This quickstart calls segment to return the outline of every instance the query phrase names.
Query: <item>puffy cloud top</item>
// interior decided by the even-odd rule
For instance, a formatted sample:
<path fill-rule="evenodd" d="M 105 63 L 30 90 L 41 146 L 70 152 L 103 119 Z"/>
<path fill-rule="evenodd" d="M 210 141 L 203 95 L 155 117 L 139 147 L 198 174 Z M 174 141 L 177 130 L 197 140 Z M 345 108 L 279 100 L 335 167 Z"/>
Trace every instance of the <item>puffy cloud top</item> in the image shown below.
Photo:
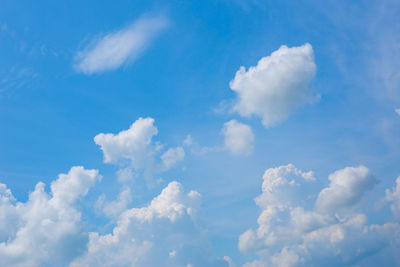
<path fill-rule="evenodd" d="M 135 167 L 142 166 L 147 158 L 149 153 L 151 153 L 148 149 L 149 144 L 151 143 L 152 137 L 158 133 L 157 129 L 154 125 L 154 118 L 140 118 L 132 124 L 128 130 L 125 130 L 115 135 L 111 133 L 106 133 L 108 134 L 101 133 L 95 136 L 94 140 L 96 144 L 100 146 L 104 154 L 104 161 L 110 163 L 114 163 L 122 159 L 130 159 Z"/>
<path fill-rule="evenodd" d="M 51 194 L 47 194 L 44 189 L 45 185 L 40 182 L 36 185 L 35 190 L 30 194 L 27 203 L 16 202 L 9 189 L 0 183 L 0 257 L 2 266 L 40 266 L 44 264 L 51 265 L 64 265 L 83 252 L 88 238 L 80 223 L 81 215 L 75 206 L 76 201 L 88 193 L 89 189 L 100 177 L 97 170 L 86 170 L 82 167 L 72 167 L 68 174 L 62 174 L 51 184 Z"/>
<path fill-rule="evenodd" d="M 266 170 L 262 187 L 263 194 L 256 199 L 256 203 L 263 209 L 257 221 L 259 228 L 246 230 L 239 238 L 239 249 L 243 252 L 256 251 L 260 259 L 245 264 L 244 266 L 335 266 L 355 265 L 367 257 L 377 253 L 385 248 L 396 249 L 400 244 L 400 224 L 390 222 L 380 225 L 368 225 L 366 216 L 361 211 L 362 207 L 357 206 L 365 192 L 375 185 L 376 180 L 368 169 L 364 166 L 354 167 L 347 167 L 332 173 L 329 177 L 331 184 L 320 192 L 316 200 L 313 194 L 307 194 L 308 183 L 315 180 L 310 172 L 302 172 L 291 164 Z M 397 187 L 391 191 L 387 190 L 387 198 L 391 201 L 397 200 Z M 352 213 L 340 212 L 347 208 L 359 208 Z"/>
<path fill-rule="evenodd" d="M 153 199 L 149 205 L 141 208 L 134 208 L 124 211 L 119 217 L 116 225 L 111 234 L 101 235 L 96 232 L 90 233 L 89 245 L 86 254 L 74 261 L 70 266 L 130 266 L 134 265 L 143 266 L 157 266 L 171 264 L 167 266 L 178 266 L 170 262 L 175 260 L 176 248 L 181 248 L 184 243 L 180 240 L 179 229 L 173 228 L 174 224 L 184 217 L 191 219 L 200 204 L 201 196 L 198 192 L 192 191 L 185 193 L 182 186 L 179 182 L 173 181 L 166 186 L 158 196 Z M 157 254 L 153 257 L 151 255 L 153 248 Z M 190 233 L 185 233 L 184 238 L 186 235 L 193 237 Z M 174 257 L 170 257 L 172 250 Z M 172 227 L 175 231 L 170 232 Z"/>
<path fill-rule="evenodd" d="M 140 208 L 135 208 L 125 212 L 123 217 L 128 218 L 134 218 L 141 222 L 151 221 L 155 218 L 166 218 L 173 222 L 182 215 L 186 213 L 190 215 L 193 211 L 193 207 L 198 205 L 201 198 L 201 195 L 196 191 L 192 191 L 185 195 L 183 193 L 183 188 L 181 184 L 175 181 L 170 183 L 167 187 L 163 189 L 159 196 L 153 199 L 148 207 Z"/>
<path fill-rule="evenodd" d="M 317 209 L 323 212 L 334 212 L 340 210 L 347 209 L 357 204 L 367 190 L 371 190 L 377 182 L 376 178 L 373 175 L 365 166 L 360 166 L 358 167 L 347 167 L 337 171 L 329 175 L 330 185 L 321 191 L 316 202 Z"/>
<path fill-rule="evenodd" d="M 240 67 L 230 85 L 231 89 L 237 93 L 237 100 L 233 110 L 244 116 L 256 115 L 262 118 L 262 122 L 264 126 L 271 126 L 282 120 L 286 119 L 294 109 L 304 104 L 311 102 L 313 98 L 309 93 L 308 85 L 315 75 L 316 71 L 312 46 L 307 43 L 301 46 L 289 48 L 286 46 L 282 46 L 270 55 L 262 58 L 255 67 L 251 67 L 246 71 L 245 67 Z"/>
<path fill-rule="evenodd" d="M 101 133 L 95 136 L 94 140 L 97 145 L 99 145 L 104 155 L 104 161 L 107 163 L 128 163 L 128 167 L 132 167 L 137 170 L 143 169 L 146 175 L 165 171 L 184 159 L 185 155 L 183 147 L 170 148 L 161 155 L 160 159 L 156 159 L 157 154 L 162 150 L 163 146 L 159 142 L 153 143 L 152 141 L 153 137 L 158 134 L 158 130 L 156 126 L 154 126 L 154 118 L 139 118 L 132 124 L 128 130 L 124 130 L 116 134 L 108 133 Z M 129 180 L 121 177 L 120 181 Z M 124 174 L 130 174 L 126 170 Z"/>

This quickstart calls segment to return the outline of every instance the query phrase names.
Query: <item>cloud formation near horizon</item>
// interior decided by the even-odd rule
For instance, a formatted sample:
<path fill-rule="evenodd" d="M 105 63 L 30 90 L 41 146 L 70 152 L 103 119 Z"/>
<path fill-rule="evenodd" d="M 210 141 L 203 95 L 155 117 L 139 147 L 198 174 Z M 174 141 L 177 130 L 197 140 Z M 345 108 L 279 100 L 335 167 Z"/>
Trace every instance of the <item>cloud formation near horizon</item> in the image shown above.
<path fill-rule="evenodd" d="M 60 174 L 58 178 L 51 183 L 51 194 L 45 193 L 45 184 L 41 182 L 37 183 L 34 191 L 30 193 L 26 203 L 17 202 L 10 191 L 4 184 L 0 184 L 0 250 L 1 266 L 41 266 L 45 263 L 49 265 L 66 265 L 74 258 L 82 254 L 85 249 L 88 238 L 88 234 L 84 230 L 81 220 L 81 214 L 76 203 L 87 194 L 89 190 L 101 177 L 96 170 L 87 170 L 82 167 L 72 167 L 67 174 Z"/>
<path fill-rule="evenodd" d="M 307 43 L 301 46 L 290 48 L 284 45 L 270 55 L 260 59 L 256 66 L 252 66 L 246 71 L 245 67 L 240 67 L 230 85 L 231 89 L 238 94 L 233 110 L 246 118 L 255 115 L 262 118 L 262 124 L 266 127 L 270 127 L 287 118 L 293 110 L 305 104 L 313 102 L 315 97 L 311 95 L 310 91 L 308 87 L 310 82 L 314 77 L 316 72 L 316 68 L 312 46 Z"/>
<path fill-rule="evenodd" d="M 167 27 L 168 23 L 167 19 L 164 17 L 154 17 L 144 16 L 122 29 L 115 32 L 108 33 L 100 38 L 92 40 L 90 44 L 76 55 L 75 60 L 75 70 L 87 74 L 92 74 L 97 72 L 101 72 L 115 70 L 123 65 L 127 65 L 133 62 L 149 45 L 160 32 Z"/>
<path fill-rule="evenodd" d="M 255 230 L 249 229 L 239 237 L 239 249 L 243 252 L 256 251 L 260 259 L 245 264 L 246 267 L 277 266 L 336 266 L 353 265 L 361 262 L 366 258 L 379 253 L 385 249 L 394 249 L 400 245 L 400 226 L 398 222 L 386 222 L 382 224 L 367 224 L 367 217 L 363 212 L 364 207 L 361 206 L 362 197 L 376 184 L 377 180 L 365 166 L 353 167 L 348 167 L 338 170 L 329 176 L 330 184 L 316 196 L 312 190 L 311 183 L 315 181 L 312 172 L 303 172 L 290 164 L 285 166 L 267 169 L 263 177 L 262 194 L 255 199 L 256 203 L 262 210 L 257 222 L 259 227 Z M 397 213 L 398 205 L 397 188 L 387 192 L 387 200 L 393 202 L 392 210 Z M 385 260 L 393 265 L 396 261 L 395 254 Z"/>

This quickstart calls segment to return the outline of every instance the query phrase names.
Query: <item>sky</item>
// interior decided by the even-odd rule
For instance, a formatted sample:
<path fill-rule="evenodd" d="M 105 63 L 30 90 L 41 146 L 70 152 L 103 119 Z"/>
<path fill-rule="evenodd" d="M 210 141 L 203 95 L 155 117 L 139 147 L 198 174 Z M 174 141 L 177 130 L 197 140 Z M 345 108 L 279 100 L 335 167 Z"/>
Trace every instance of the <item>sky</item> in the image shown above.
<path fill-rule="evenodd" d="M 0 9 L 0 266 L 201 266 L 253 267 L 272 266 L 400 266 L 400 4 L 396 0 L 342 1 L 290 0 L 118 1 L 18 1 L 3 0 Z"/>

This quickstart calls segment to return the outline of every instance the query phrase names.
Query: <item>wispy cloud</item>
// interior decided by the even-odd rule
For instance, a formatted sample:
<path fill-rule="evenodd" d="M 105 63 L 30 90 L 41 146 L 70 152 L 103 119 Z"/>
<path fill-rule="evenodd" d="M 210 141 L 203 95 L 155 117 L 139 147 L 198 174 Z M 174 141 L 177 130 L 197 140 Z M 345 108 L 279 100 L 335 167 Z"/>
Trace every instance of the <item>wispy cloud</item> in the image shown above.
<path fill-rule="evenodd" d="M 96 38 L 90 42 L 90 44 L 76 55 L 75 60 L 75 70 L 86 74 L 90 74 L 98 72 L 110 71 L 131 63 L 148 47 L 150 43 L 161 31 L 167 27 L 169 21 L 164 17 L 156 17 L 144 16 L 135 21 L 128 26 L 117 31 L 106 34 L 100 38 Z"/>

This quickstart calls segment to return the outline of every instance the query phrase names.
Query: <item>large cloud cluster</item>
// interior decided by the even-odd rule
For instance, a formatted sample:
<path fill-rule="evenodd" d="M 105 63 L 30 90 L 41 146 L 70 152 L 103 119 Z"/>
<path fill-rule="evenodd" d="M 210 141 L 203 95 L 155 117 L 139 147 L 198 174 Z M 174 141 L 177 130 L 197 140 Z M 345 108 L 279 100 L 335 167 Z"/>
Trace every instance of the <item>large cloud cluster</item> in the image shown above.
<path fill-rule="evenodd" d="M 185 193 L 181 184 L 175 181 L 168 184 L 158 196 L 153 199 L 149 205 L 141 208 L 126 209 L 119 217 L 117 224 L 112 233 L 103 235 L 97 232 L 90 233 L 87 253 L 74 261 L 70 266 L 184 266 L 194 263 L 204 266 L 227 266 L 227 262 L 223 260 L 216 260 L 210 256 L 209 251 L 202 251 L 207 247 L 207 243 L 203 236 L 199 234 L 199 230 L 194 222 L 201 200 L 201 195 L 195 191 Z"/>
<path fill-rule="evenodd" d="M 368 225 L 366 216 L 359 205 L 364 195 L 376 184 L 377 180 L 365 166 L 353 167 L 347 167 L 337 171 L 329 176 L 330 184 L 319 192 L 318 196 L 313 195 L 311 189 L 311 183 L 315 180 L 311 172 L 304 173 L 290 164 L 266 170 L 263 179 L 262 194 L 256 198 L 256 203 L 262 210 L 257 222 L 259 227 L 255 230 L 249 229 L 239 237 L 239 249 L 243 252 L 256 251 L 261 259 L 245 264 L 245 266 L 335 266 L 352 265 L 391 246 L 398 246 L 400 241 L 400 225 L 395 222 L 387 222 L 381 225 Z M 396 189 L 386 192 L 389 200 L 397 201 Z M 387 259 L 388 264 L 394 264 L 392 258 Z M 394 203 L 392 208 L 399 203 Z"/>
<path fill-rule="evenodd" d="M 293 110 L 307 103 L 312 102 L 314 97 L 311 94 L 308 85 L 315 75 L 316 71 L 312 46 L 308 43 L 301 46 L 289 48 L 286 46 L 282 46 L 270 55 L 260 59 L 256 66 L 251 67 L 247 70 L 242 66 L 237 72 L 230 84 L 231 89 L 237 93 L 237 99 L 233 110 L 237 112 L 242 116 L 248 117 L 252 115 L 258 116 L 262 118 L 262 122 L 265 127 L 271 126 L 287 118 Z"/>
<path fill-rule="evenodd" d="M 45 185 L 40 182 L 36 185 L 35 190 L 29 194 L 29 199 L 24 203 L 16 201 L 11 192 L 4 184 L 0 184 L 0 257 L 2 266 L 40 266 L 45 263 L 49 265 L 64 265 L 84 251 L 88 237 L 81 224 L 81 214 L 76 206 L 76 202 L 88 193 L 89 189 L 101 178 L 96 170 L 86 170 L 82 167 L 74 167 L 66 174 L 60 174 L 57 180 L 51 183 L 51 194 L 45 193 Z"/>

